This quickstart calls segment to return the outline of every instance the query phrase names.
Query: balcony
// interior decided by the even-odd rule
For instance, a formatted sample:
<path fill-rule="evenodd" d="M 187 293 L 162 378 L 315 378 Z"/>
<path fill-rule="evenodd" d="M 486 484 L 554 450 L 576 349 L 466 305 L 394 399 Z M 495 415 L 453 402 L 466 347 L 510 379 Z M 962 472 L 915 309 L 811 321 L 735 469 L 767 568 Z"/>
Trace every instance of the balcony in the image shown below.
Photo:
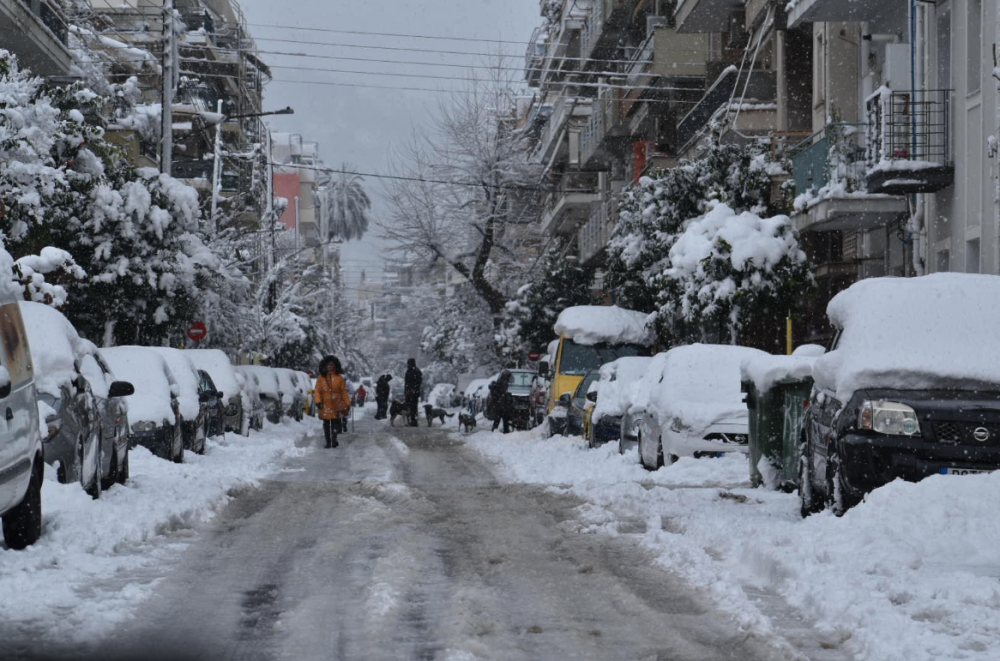
<path fill-rule="evenodd" d="M 583 127 L 592 113 L 592 99 L 559 97 L 552 105 L 551 113 L 540 133 L 536 155 L 539 161 L 548 166 L 566 157 L 571 165 L 577 165 L 580 160 L 580 145 L 577 139 L 579 134 L 574 130 L 571 138 L 569 128 Z"/>
<path fill-rule="evenodd" d="M 529 41 L 525 57 L 525 79 L 530 86 L 537 86 L 540 80 L 544 61 L 546 53 L 546 48 L 547 34 L 543 33 L 542 28 L 538 27 L 534 31 Z"/>
<path fill-rule="evenodd" d="M 626 69 L 626 85 L 630 87 L 647 87 L 657 78 L 678 78 L 691 77 L 704 78 L 706 74 L 706 64 L 709 47 L 708 36 L 701 34 L 678 34 L 676 30 L 665 25 L 652 27 L 646 39 L 634 52 Z M 629 97 L 643 96 L 643 89 L 628 93 Z"/>
<path fill-rule="evenodd" d="M 622 90 L 617 87 L 600 88 L 587 124 L 580 136 L 580 154 L 581 163 L 588 167 L 605 165 L 617 154 L 613 139 L 627 135 L 627 128 L 624 126 L 621 99 Z"/>
<path fill-rule="evenodd" d="M 610 54 L 618 45 L 621 35 L 620 27 L 625 23 L 634 4 L 633 0 L 594 0 L 590 13 L 583 25 L 581 39 L 581 59 L 588 60 L 609 59 Z M 596 68 L 602 68 L 602 63 L 595 63 Z"/>
<path fill-rule="evenodd" d="M 825 22 L 855 22 L 870 21 L 885 13 L 887 2 L 859 2 L 855 0 L 793 0 L 786 5 L 788 29 L 792 29 L 806 23 Z"/>
<path fill-rule="evenodd" d="M 214 160 L 174 160 L 171 167 L 171 173 L 175 178 L 188 181 L 194 187 L 203 190 L 210 191 L 214 170 Z M 224 165 L 221 180 L 221 191 L 226 192 L 234 192 L 238 190 L 239 184 L 239 172 L 231 171 Z"/>
<path fill-rule="evenodd" d="M 559 235 L 566 236 L 572 235 L 578 228 L 590 219 L 593 204 L 601 199 L 598 189 L 598 173 L 575 172 L 564 175 L 557 190 L 552 191 L 545 200 L 542 218 L 542 231 L 545 236 Z"/>
<path fill-rule="evenodd" d="M 872 192 L 901 195 L 915 193 L 932 193 L 951 185 L 954 179 L 954 168 L 950 135 L 950 101 L 952 90 L 912 90 L 898 91 L 882 88 L 866 99 L 868 147 L 866 153 L 868 190 Z"/>
<path fill-rule="evenodd" d="M 724 33 L 728 31 L 732 18 L 733 13 L 744 8 L 744 0 L 680 0 L 675 13 L 675 19 L 678 33 Z"/>
<path fill-rule="evenodd" d="M 737 67 L 728 67 L 711 86 L 700 100 L 677 125 L 676 134 L 676 144 L 680 146 L 679 153 L 684 153 L 690 148 L 705 127 L 719 111 L 725 108 L 731 99 L 736 99 L 734 92 L 738 83 L 746 107 L 740 110 L 744 122 L 738 127 L 741 131 L 768 132 L 774 126 L 749 126 L 748 121 L 755 105 L 761 110 L 770 110 L 772 115 L 774 110 L 768 107 L 767 102 L 772 102 L 776 97 L 777 84 L 775 72 L 759 70 L 750 73 L 749 84 L 745 77 L 739 76 Z"/>
<path fill-rule="evenodd" d="M 67 46 L 68 27 L 59 14 L 49 3 L 42 0 L 0 0 L 0 44 L 18 57 L 21 67 L 29 69 L 36 75 L 44 77 L 65 76 L 69 74 L 72 64 L 72 58 Z"/>
<path fill-rule="evenodd" d="M 792 215 L 792 222 L 798 231 L 871 230 L 886 226 L 907 212 L 907 201 L 901 197 L 870 193 L 866 188 L 865 171 L 866 137 L 865 124 L 853 123 L 831 123 L 822 130 L 810 136 L 791 149 L 792 174 L 795 186 L 797 212 Z"/>

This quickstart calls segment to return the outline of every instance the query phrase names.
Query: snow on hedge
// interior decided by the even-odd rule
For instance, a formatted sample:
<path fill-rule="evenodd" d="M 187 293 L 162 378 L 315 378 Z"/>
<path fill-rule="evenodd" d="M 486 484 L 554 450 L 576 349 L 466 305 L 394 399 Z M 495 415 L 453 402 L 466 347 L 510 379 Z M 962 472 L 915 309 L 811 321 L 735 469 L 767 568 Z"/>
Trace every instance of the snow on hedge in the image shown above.
<path fill-rule="evenodd" d="M 877 278 L 862 280 L 836 295 L 827 308 L 832 323 L 843 331 L 836 349 L 817 360 L 813 374 L 818 385 L 836 393 L 839 401 L 846 402 L 856 389 L 870 387 L 917 389 L 946 385 L 950 387 L 981 387 L 981 383 L 1000 384 L 1000 283 L 1000 276 L 941 273 L 915 278 Z"/>
<path fill-rule="evenodd" d="M 560 313 L 553 329 L 556 334 L 563 335 L 579 344 L 592 345 L 603 343 L 652 345 L 654 338 L 652 331 L 647 322 L 649 315 L 613 306 L 588 306 L 568 307 Z"/>

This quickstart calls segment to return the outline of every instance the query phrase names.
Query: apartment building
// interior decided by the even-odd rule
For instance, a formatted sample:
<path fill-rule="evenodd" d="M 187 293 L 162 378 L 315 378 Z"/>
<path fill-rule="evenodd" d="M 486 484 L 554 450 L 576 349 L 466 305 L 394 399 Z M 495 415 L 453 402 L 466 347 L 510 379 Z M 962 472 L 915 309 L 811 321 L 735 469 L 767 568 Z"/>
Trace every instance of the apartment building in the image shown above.
<path fill-rule="evenodd" d="M 48 0 L 0 0 L 0 47 L 13 53 L 18 59 L 21 67 L 30 69 L 36 75 L 52 78 L 68 77 L 71 71 L 72 57 L 67 45 L 68 35 L 68 25 L 57 4 Z"/>

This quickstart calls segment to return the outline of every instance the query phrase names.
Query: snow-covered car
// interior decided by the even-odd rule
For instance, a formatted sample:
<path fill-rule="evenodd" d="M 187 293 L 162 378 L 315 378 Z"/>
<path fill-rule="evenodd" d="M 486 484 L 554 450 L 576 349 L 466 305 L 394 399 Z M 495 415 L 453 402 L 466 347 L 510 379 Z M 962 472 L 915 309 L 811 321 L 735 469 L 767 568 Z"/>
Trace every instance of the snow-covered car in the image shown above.
<path fill-rule="evenodd" d="M 50 306 L 32 302 L 20 302 L 20 307 L 26 330 L 34 340 L 31 351 L 33 360 L 40 415 L 47 431 L 43 441 L 45 462 L 56 466 L 57 479 L 62 483 L 79 482 L 94 498 L 118 481 L 123 483 L 128 471 L 128 432 L 125 426 L 127 406 L 122 398 L 132 393 L 132 385 L 126 382 L 116 382 L 97 356 L 97 346 L 79 336 L 75 328 L 61 313 Z"/>
<path fill-rule="evenodd" d="M 472 380 L 466 388 L 465 393 L 467 405 L 471 407 L 473 412 L 477 414 L 484 411 L 489 393 L 489 384 L 496 379 L 496 375 L 489 378 L 481 378 Z"/>
<path fill-rule="evenodd" d="M 224 415 L 224 430 L 238 433 L 245 436 L 249 434 L 251 408 L 249 398 L 240 386 L 236 370 L 225 353 L 217 349 L 195 349 L 184 352 L 198 370 L 203 370 L 209 374 L 214 384 L 222 394 L 222 399 L 225 404 Z"/>
<path fill-rule="evenodd" d="M 234 366 L 234 371 L 246 408 L 246 422 L 248 429 L 259 430 L 263 429 L 263 422 L 266 416 L 265 407 L 260 392 L 259 377 L 255 374 L 245 371 L 242 366 Z"/>
<path fill-rule="evenodd" d="M 573 393 L 569 395 L 565 395 L 558 400 L 554 413 L 560 408 L 565 409 L 566 414 L 562 428 L 562 433 L 567 436 L 580 436 L 584 434 L 584 425 L 589 410 L 593 405 L 593 401 L 587 397 L 592 385 L 596 382 L 599 376 L 599 370 L 592 370 L 586 374 Z"/>
<path fill-rule="evenodd" d="M 625 415 L 635 398 L 634 389 L 651 362 L 652 357 L 624 357 L 603 365 L 599 371 L 599 377 L 592 387 L 594 407 L 590 409 L 588 422 L 585 426 L 587 443 L 592 447 L 608 442 L 618 441 L 620 453 L 624 453 L 628 447 L 637 442 L 637 438 L 630 434 L 623 435 L 622 431 Z"/>
<path fill-rule="evenodd" d="M 443 408 L 451 407 L 453 397 L 456 387 L 454 384 L 444 383 L 439 383 L 434 385 L 429 394 L 426 401 L 436 407 Z"/>
<path fill-rule="evenodd" d="M 813 364 L 814 389 L 803 427 L 805 446 L 800 471 L 800 496 L 803 516 L 829 503 L 838 514 L 860 502 L 866 493 L 896 479 L 918 481 L 931 475 L 962 475 L 1000 470 L 1000 287 L 997 276 L 943 273 L 915 278 L 879 278 L 863 280 L 833 297 L 826 312 L 837 331 L 831 350 Z"/>
<path fill-rule="evenodd" d="M 279 423 L 284 414 L 282 402 L 282 393 L 278 376 L 274 369 L 264 366 L 240 366 L 240 370 L 249 375 L 256 377 L 255 381 L 258 388 L 258 394 L 262 403 L 266 419 L 275 424 Z"/>
<path fill-rule="evenodd" d="M 115 375 L 129 382 L 134 386 L 135 392 L 129 399 L 128 421 L 130 429 L 130 444 L 144 446 L 157 456 L 179 463 L 183 461 L 184 445 L 179 400 L 180 388 L 165 359 L 157 352 L 145 347 L 125 346 L 99 349 L 100 353 Z"/>
<path fill-rule="evenodd" d="M 730 452 L 748 452 L 748 413 L 741 390 L 741 366 L 743 361 L 768 354 L 756 349 L 727 345 L 694 344 L 675 348 L 653 357 L 637 388 L 640 397 L 632 406 L 643 411 L 638 441 L 640 463 L 650 470 L 673 463 L 679 457 L 715 456 Z"/>
<path fill-rule="evenodd" d="M 187 352 L 178 349 L 162 347 L 149 348 L 159 354 L 166 362 L 178 386 L 179 391 L 177 396 L 185 449 L 201 454 L 205 452 L 207 438 L 210 434 L 210 424 L 211 408 L 217 400 L 215 391 L 206 392 L 202 378 L 192 362 L 187 356 Z"/>
<path fill-rule="evenodd" d="M 295 371 L 287 368 L 273 368 L 279 380 L 279 387 L 281 394 L 283 410 L 284 414 L 296 420 L 302 420 L 305 396 L 302 390 L 298 384 Z"/>
<path fill-rule="evenodd" d="M 296 382 L 300 392 L 304 399 L 303 404 L 303 411 L 305 415 L 312 416 L 316 416 L 316 409 L 313 395 L 314 391 L 312 378 L 305 371 L 294 371 Z"/>
<path fill-rule="evenodd" d="M 0 286 L 0 401 L 6 410 L 6 424 L 0 427 L 0 475 L 5 476 L 0 482 L 0 511 L 4 539 L 9 548 L 20 550 L 36 542 L 42 533 L 42 500 L 41 495 L 44 472 L 44 461 L 33 367 L 28 337 L 17 301 L 21 292 L 7 281 L 6 286 Z M 0 266 L 10 269 L 9 255 L 0 248 Z"/>

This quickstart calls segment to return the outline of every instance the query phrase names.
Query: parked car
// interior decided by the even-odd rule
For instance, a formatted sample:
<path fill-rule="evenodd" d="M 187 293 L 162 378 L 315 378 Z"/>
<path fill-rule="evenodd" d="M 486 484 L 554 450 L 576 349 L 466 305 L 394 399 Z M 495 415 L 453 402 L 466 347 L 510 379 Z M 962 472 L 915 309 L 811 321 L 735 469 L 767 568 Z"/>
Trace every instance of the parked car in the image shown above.
<path fill-rule="evenodd" d="M 294 374 L 296 378 L 298 388 L 304 399 L 303 404 L 303 411 L 306 416 L 316 417 L 316 412 L 315 402 L 313 396 L 314 391 L 312 378 L 305 371 L 295 371 Z"/>
<path fill-rule="evenodd" d="M 511 422 L 516 429 L 528 429 L 535 426 L 531 396 L 535 382 L 538 377 L 535 371 L 524 369 L 511 369 L 511 378 L 508 389 L 512 399 L 512 407 Z"/>
<path fill-rule="evenodd" d="M 151 347 L 150 349 L 160 355 L 166 362 L 179 388 L 177 396 L 182 427 L 184 448 L 202 455 L 205 450 L 207 437 L 210 433 L 209 423 L 211 400 L 203 394 L 201 378 L 193 364 L 186 355 L 186 351 L 164 347 Z"/>
<path fill-rule="evenodd" d="M 39 402 L 39 410 L 47 430 L 43 443 L 45 462 L 55 466 L 57 478 L 62 483 L 78 482 L 95 498 L 120 479 L 119 473 L 122 466 L 128 471 L 128 434 L 122 419 L 127 408 L 122 398 L 132 393 L 131 383 L 115 381 L 97 358 L 97 347 L 79 336 L 72 324 L 57 310 L 41 303 L 21 302 L 20 307 L 26 330 L 36 340 L 31 351 Z"/>
<path fill-rule="evenodd" d="M 248 395 L 240 385 L 236 370 L 225 353 L 217 349 L 195 349 L 186 351 L 186 355 L 199 370 L 203 370 L 209 374 L 214 384 L 223 394 L 222 399 L 225 404 L 223 427 L 225 431 L 231 431 L 247 436 L 250 429 L 251 408 Z"/>
<path fill-rule="evenodd" d="M 241 366 L 240 370 L 247 374 L 254 376 L 258 387 L 258 393 L 263 405 L 266 419 L 275 424 L 280 423 L 284 413 L 282 403 L 282 394 L 278 376 L 272 368 L 264 366 Z"/>
<path fill-rule="evenodd" d="M 43 446 L 39 428 L 38 410 L 33 367 L 27 334 L 17 301 L 19 291 L 8 283 L 7 287 L 0 287 L 0 405 L 5 411 L 6 424 L 0 428 L 0 512 L 4 540 L 10 549 L 23 549 L 37 541 L 42 532 L 42 510 L 41 493 L 44 470 Z"/>
<path fill-rule="evenodd" d="M 497 377 L 475 379 L 470 382 L 465 391 L 467 406 L 471 406 L 473 413 L 476 414 L 484 412 L 489 393 L 488 386 Z"/>
<path fill-rule="evenodd" d="M 652 360 L 650 357 L 624 357 L 603 365 L 599 371 L 599 378 L 591 386 L 588 395 L 595 402 L 595 406 L 589 409 L 584 427 L 586 431 L 585 437 L 592 448 L 607 442 L 618 441 L 620 454 L 633 444 L 637 444 L 637 437 L 622 436 L 623 419 L 634 398 L 633 390 Z"/>
<path fill-rule="evenodd" d="M 245 417 L 249 428 L 260 431 L 263 427 L 263 422 L 266 416 L 265 406 L 260 394 L 259 377 L 255 374 L 245 371 L 242 366 L 235 366 L 234 371 L 246 408 L 247 413 Z"/>
<path fill-rule="evenodd" d="M 101 348 L 100 353 L 115 375 L 133 384 L 135 392 L 129 399 L 128 421 L 130 430 L 130 444 L 146 447 L 155 455 L 179 463 L 184 459 L 184 444 L 179 401 L 180 387 L 165 360 L 159 353 L 148 348 L 132 346 Z"/>
<path fill-rule="evenodd" d="M 830 320 L 838 330 L 829 353 L 817 359 L 813 367 L 814 388 L 803 426 L 804 446 L 799 489 L 803 516 L 829 503 L 837 515 L 860 502 L 868 492 L 898 478 L 915 482 L 931 475 L 962 475 L 1000 470 L 1000 335 L 996 332 L 1000 324 L 1000 278 L 995 276 L 942 273 L 916 278 L 877 278 L 860 281 L 834 297 L 827 309 Z"/>
<path fill-rule="evenodd" d="M 741 365 L 744 360 L 767 354 L 756 349 L 727 345 L 694 344 L 675 348 L 653 357 L 638 388 L 644 391 L 639 404 L 643 411 L 638 442 L 640 463 L 650 470 L 673 463 L 679 457 L 717 456 L 730 452 L 748 453 L 748 413 L 741 390 Z"/>
<path fill-rule="evenodd" d="M 584 423 L 588 412 L 588 408 L 593 406 L 593 402 L 587 398 L 587 394 L 600 375 L 598 370 L 592 370 L 585 375 L 582 381 L 580 381 L 572 395 L 564 394 L 556 404 L 566 410 L 565 422 L 562 426 L 564 435 L 571 436 L 579 436 L 584 434 Z"/>
<path fill-rule="evenodd" d="M 427 398 L 427 402 L 436 407 L 443 408 L 451 407 L 454 393 L 456 388 L 455 384 L 443 383 L 439 383 L 434 385 Z"/>
<path fill-rule="evenodd" d="M 297 380 L 293 370 L 285 368 L 273 368 L 274 373 L 278 376 L 283 410 L 283 414 L 300 421 L 303 419 L 303 410 L 305 397 L 297 384 Z"/>
<path fill-rule="evenodd" d="M 225 394 L 217 388 L 213 379 L 207 371 L 198 369 L 197 373 L 199 377 L 199 401 L 207 404 L 206 430 L 209 437 L 219 436 L 225 433 Z"/>

